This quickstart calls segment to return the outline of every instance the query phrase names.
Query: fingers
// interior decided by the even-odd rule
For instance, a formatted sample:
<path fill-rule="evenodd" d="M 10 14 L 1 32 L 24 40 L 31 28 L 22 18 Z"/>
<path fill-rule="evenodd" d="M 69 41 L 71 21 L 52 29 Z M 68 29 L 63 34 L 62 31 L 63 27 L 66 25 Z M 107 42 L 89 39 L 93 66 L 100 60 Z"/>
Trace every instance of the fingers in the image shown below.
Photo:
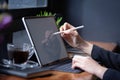
<path fill-rule="evenodd" d="M 72 29 L 76 27 L 74 27 L 70 24 L 66 22 L 60 27 L 60 32 L 62 32 L 61 35 L 63 37 L 68 34 L 72 34 L 73 29 L 72 31 Z M 64 31 L 64 32 L 63 33 L 63 31 Z"/>
<path fill-rule="evenodd" d="M 63 31 L 67 30 L 67 27 L 70 27 L 66 25 L 69 23 L 65 22 L 60 28 L 60 32 L 63 32 L 61 34 L 62 37 L 64 37 L 64 32 L 61 31 Z"/>
<path fill-rule="evenodd" d="M 77 67 L 78 68 L 80 68 L 78 63 L 76 61 L 72 61 L 72 65 L 71 68 L 74 69 Z"/>
<path fill-rule="evenodd" d="M 84 69 L 85 65 L 86 64 L 87 66 L 86 62 L 87 63 L 90 57 L 88 56 L 76 55 L 75 55 L 72 60 L 72 67 L 73 69 L 77 67 L 77 68 L 81 68 Z"/>
<path fill-rule="evenodd" d="M 60 27 L 60 31 L 64 31 L 72 28 L 74 27 L 70 24 L 66 22 Z"/>
<path fill-rule="evenodd" d="M 81 60 L 79 55 L 75 55 L 72 60 L 72 67 L 73 69 L 77 67 L 80 68 L 79 63 L 80 59 Z"/>

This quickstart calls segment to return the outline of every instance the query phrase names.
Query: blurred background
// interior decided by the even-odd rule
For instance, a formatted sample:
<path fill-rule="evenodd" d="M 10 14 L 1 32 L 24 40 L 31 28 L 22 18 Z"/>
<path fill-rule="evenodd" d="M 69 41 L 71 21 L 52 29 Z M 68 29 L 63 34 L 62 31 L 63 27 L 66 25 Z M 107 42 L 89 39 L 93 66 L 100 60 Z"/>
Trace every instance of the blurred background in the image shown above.
<path fill-rule="evenodd" d="M 83 29 L 79 30 L 78 31 L 84 39 L 88 40 L 89 41 L 95 41 L 112 42 L 116 42 L 120 41 L 120 36 L 119 38 L 120 32 L 120 0 L 112 1 L 114 0 L 0 0 L 0 16 L 3 16 L 1 17 L 0 18 L 0 23 L 1 23 L 3 19 L 2 17 L 5 16 L 9 16 L 10 19 L 9 24 L 4 25 L 4 27 L 0 25 L 0 50 L 1 53 L 5 53 L 6 49 L 5 47 L 6 43 L 16 42 L 23 42 L 20 40 L 28 40 L 27 35 L 26 37 L 26 32 L 24 32 L 24 28 L 21 18 L 25 16 L 35 16 L 41 12 L 42 11 L 46 11 L 54 13 L 58 14 L 56 15 L 58 16 L 62 16 L 63 18 L 61 25 L 62 24 L 65 22 L 69 22 L 70 23 L 74 26 L 84 25 L 85 26 Z M 8 19 L 9 18 L 5 19 L 8 20 Z M 21 36 L 23 35 L 24 37 Z M 5 27 L 6 26 L 8 27 Z"/>

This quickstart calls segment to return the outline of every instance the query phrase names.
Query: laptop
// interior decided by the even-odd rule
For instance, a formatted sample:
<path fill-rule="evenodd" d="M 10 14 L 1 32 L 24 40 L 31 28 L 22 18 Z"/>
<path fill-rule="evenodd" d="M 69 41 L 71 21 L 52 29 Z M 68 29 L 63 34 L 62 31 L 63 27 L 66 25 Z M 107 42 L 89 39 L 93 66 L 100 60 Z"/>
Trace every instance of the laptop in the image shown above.
<path fill-rule="evenodd" d="M 8 73 L 23 77 L 28 78 L 34 77 L 39 75 L 35 73 L 42 72 L 50 70 L 54 70 L 66 72 L 78 73 L 84 71 L 80 69 L 73 69 L 71 68 L 72 62 L 71 58 L 68 56 L 63 40 L 59 34 L 57 35 L 53 35 L 53 33 L 58 31 L 58 30 L 54 16 L 37 17 L 35 16 L 30 16 L 28 17 L 23 17 L 22 20 L 25 27 L 25 29 L 27 32 L 27 34 L 30 40 L 30 42 L 32 46 L 33 48 L 34 46 L 35 55 L 37 59 L 39 66 L 34 69 L 34 68 L 27 70 L 19 70 L 19 71 L 17 70 L 9 69 Z M 6 71 L 8 70 L 7 68 Z M 14 73 L 12 72 L 15 71 Z M 25 74 L 22 74 L 23 73 Z"/>

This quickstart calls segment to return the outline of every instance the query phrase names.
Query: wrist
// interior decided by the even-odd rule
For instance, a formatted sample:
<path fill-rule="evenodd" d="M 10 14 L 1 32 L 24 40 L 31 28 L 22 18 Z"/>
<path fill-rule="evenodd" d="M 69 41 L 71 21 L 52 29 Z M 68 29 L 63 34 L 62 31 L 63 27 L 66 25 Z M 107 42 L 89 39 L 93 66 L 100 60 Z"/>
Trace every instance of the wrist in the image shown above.
<path fill-rule="evenodd" d="M 90 43 L 86 41 L 82 41 L 84 42 L 79 43 L 78 47 L 76 48 L 78 48 L 89 55 L 91 55 L 91 53 L 93 48 L 93 44 Z"/>
<path fill-rule="evenodd" d="M 98 66 L 100 67 L 96 67 L 96 69 L 94 73 L 92 73 L 101 79 L 103 79 L 104 74 L 107 70 L 108 69 L 102 66 Z"/>

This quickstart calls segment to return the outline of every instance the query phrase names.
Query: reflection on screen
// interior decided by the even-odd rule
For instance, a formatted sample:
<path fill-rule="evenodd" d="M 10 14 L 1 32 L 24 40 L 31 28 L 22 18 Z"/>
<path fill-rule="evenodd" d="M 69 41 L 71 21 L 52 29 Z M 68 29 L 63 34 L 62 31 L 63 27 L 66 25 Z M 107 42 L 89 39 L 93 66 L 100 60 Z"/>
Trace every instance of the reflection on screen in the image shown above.
<path fill-rule="evenodd" d="M 45 17 L 43 18 L 38 18 L 26 19 L 27 26 L 33 41 L 33 43 L 37 53 L 40 60 L 43 65 L 49 63 L 60 59 L 65 58 L 67 57 L 66 48 L 65 50 L 64 44 L 60 36 L 61 35 L 50 35 L 53 33 L 57 31 L 58 31 L 56 26 L 55 21 L 53 17 Z"/>

